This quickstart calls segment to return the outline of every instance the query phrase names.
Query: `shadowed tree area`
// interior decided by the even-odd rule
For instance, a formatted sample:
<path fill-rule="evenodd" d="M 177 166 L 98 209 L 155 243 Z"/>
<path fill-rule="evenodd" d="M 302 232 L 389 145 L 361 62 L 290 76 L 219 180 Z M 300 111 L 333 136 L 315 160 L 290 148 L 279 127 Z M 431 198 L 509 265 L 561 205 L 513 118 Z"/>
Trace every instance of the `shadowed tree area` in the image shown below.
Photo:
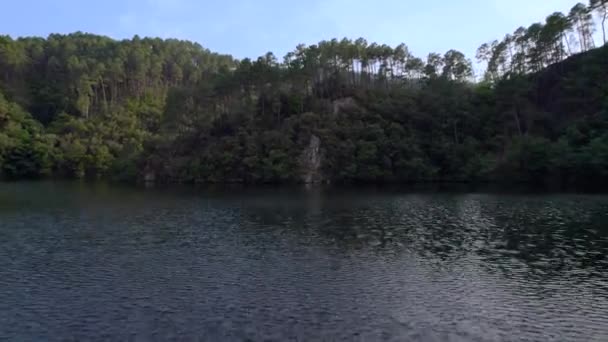
<path fill-rule="evenodd" d="M 279 183 L 303 181 L 308 165 L 321 165 L 314 179 L 338 182 L 500 181 L 585 186 L 607 186 L 608 176 L 608 49 L 605 45 L 608 1 L 592 0 L 588 5 L 578 4 L 567 14 L 553 13 L 544 22 L 522 27 L 498 40 L 481 45 L 476 56 L 486 71 L 474 78 L 471 61 L 456 49 L 422 58 L 414 57 L 404 43 L 394 47 L 368 42 L 363 38 L 322 41 L 312 46 L 299 45 L 280 61 L 271 52 L 254 60 L 241 60 L 208 51 L 194 42 L 139 37 L 121 41 L 90 34 L 51 35 L 45 39 L 0 37 L 0 174 L 6 179 L 54 177 L 136 180 L 152 175 L 159 182 L 214 182 Z M 307 162 L 303 156 L 315 156 L 320 162 Z"/>

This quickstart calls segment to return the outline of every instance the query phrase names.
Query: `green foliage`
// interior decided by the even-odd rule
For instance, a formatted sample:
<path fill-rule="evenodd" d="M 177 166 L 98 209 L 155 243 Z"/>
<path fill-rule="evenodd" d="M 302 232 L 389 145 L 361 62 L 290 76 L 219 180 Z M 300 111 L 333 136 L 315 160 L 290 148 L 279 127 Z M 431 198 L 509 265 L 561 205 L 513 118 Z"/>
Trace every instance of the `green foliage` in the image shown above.
<path fill-rule="evenodd" d="M 54 160 L 54 144 L 55 140 L 54 136 L 42 133 L 42 126 L 37 122 L 17 104 L 7 101 L 4 96 L 0 93 L 0 174 L 5 177 L 10 178 L 35 177 L 51 174 Z"/>
<path fill-rule="evenodd" d="M 593 183 L 607 185 L 608 157 L 608 47 L 593 49 L 593 12 L 604 13 L 605 1 L 593 1 L 590 6 L 576 5 L 568 16 L 555 12 L 544 22 L 519 29 L 502 40 L 482 45 L 476 57 L 488 66 L 483 82 L 474 84 L 471 60 L 457 50 L 430 54 L 425 60 L 413 56 L 405 44 L 392 47 L 360 40 L 334 39 L 309 46 L 301 45 L 286 55 L 281 64 L 271 52 L 255 60 L 236 61 L 232 57 L 213 53 L 192 42 L 138 37 L 120 41 L 89 34 L 51 35 L 45 39 L 0 37 L 0 107 L 0 171 L 4 178 L 58 176 L 80 178 L 104 178 L 132 181 L 148 178 L 173 182 L 205 182 L 283 183 L 301 181 L 309 166 L 303 162 L 313 138 L 320 138 L 321 178 L 334 182 L 504 181 L 585 185 Z"/>

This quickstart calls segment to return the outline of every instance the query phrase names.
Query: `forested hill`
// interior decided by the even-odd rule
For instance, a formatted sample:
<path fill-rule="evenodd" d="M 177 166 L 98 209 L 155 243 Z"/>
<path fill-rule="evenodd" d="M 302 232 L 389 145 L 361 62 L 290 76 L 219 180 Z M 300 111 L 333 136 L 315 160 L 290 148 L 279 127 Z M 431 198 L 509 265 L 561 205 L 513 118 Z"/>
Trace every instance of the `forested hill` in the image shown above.
<path fill-rule="evenodd" d="M 355 182 L 488 181 L 529 182 L 584 186 L 608 186 L 608 46 L 597 48 L 593 32 L 605 30 L 601 18 L 608 10 L 608 1 L 593 0 L 589 6 L 577 4 L 568 15 L 554 13 L 543 23 L 536 23 L 480 47 L 476 56 L 486 72 L 474 78 L 471 61 L 457 49 L 417 59 L 404 44 L 392 47 L 363 40 L 335 39 L 308 46 L 301 45 L 279 62 L 271 52 L 255 60 L 236 60 L 230 56 L 218 54 L 187 41 L 140 38 L 119 41 L 91 34 L 50 35 L 47 39 L 0 37 L 0 173 L 3 179 L 54 177 L 153 180 L 167 182 Z M 594 23 L 594 12 L 601 19 Z"/>

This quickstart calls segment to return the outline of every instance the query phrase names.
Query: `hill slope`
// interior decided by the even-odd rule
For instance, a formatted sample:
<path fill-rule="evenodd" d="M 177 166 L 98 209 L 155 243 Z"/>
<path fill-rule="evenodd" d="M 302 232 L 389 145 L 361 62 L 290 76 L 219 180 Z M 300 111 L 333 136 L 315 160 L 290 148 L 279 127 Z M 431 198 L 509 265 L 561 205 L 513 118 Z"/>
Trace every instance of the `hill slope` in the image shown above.
<path fill-rule="evenodd" d="M 4 36 L 0 41 L 0 167 L 5 178 L 56 176 L 187 182 L 290 182 L 313 181 L 354 182 L 475 181 L 518 181 L 605 186 L 608 172 L 608 46 L 578 54 L 535 73 L 509 74 L 495 83 L 470 84 L 470 62 L 456 50 L 430 57 L 425 62 L 410 55 L 402 45 L 394 48 L 359 41 L 327 41 L 308 47 L 300 46 L 280 64 L 271 53 L 256 60 L 236 61 L 230 57 L 212 53 L 196 44 L 176 40 L 142 39 L 115 41 L 105 37 L 78 33 L 70 35 L 51 35 L 48 39 L 30 38 L 14 40 Z"/>

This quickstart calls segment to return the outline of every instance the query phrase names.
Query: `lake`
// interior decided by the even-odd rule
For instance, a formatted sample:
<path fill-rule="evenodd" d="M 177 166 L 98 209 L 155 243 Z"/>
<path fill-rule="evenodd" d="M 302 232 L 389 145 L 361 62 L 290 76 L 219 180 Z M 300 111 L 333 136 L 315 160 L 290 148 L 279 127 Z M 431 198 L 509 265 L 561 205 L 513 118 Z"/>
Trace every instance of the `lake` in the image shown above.
<path fill-rule="evenodd" d="M 277 341 L 608 341 L 608 195 L 449 192 L 373 189 L 308 189 L 302 188 L 148 189 L 77 183 L 41 182 L 37 183 L 0 183 L 0 340 L 25 341 L 123 340 L 128 341 L 183 340 Z"/>

